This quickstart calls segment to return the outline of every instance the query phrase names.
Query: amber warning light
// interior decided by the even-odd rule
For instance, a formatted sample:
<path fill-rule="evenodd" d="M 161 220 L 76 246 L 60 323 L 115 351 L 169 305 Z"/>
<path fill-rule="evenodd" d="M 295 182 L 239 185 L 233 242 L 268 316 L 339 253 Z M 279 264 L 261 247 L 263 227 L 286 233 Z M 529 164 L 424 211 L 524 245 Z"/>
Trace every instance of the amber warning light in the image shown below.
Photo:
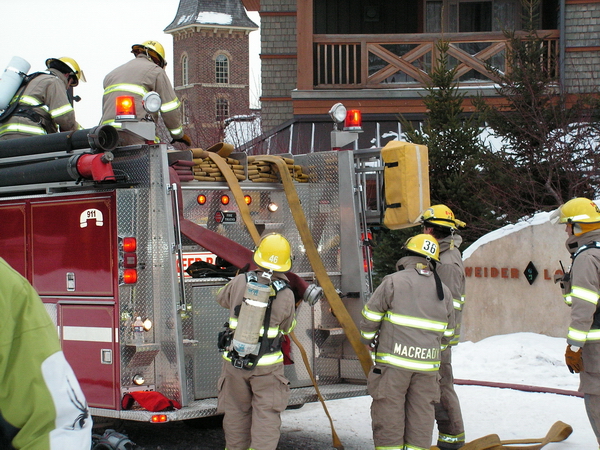
<path fill-rule="evenodd" d="M 362 131 L 362 118 L 360 110 L 348 110 L 344 124 L 344 131 Z"/>
<path fill-rule="evenodd" d="M 136 111 L 135 102 L 133 96 L 119 96 L 116 100 L 116 120 L 121 121 L 136 120 Z"/>

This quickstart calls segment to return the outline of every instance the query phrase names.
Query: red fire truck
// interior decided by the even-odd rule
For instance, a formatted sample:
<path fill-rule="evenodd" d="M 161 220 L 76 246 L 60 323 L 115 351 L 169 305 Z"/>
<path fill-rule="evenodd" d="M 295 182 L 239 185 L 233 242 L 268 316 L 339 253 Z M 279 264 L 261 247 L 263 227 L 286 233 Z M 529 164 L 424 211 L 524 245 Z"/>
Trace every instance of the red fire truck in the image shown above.
<path fill-rule="evenodd" d="M 255 244 L 242 217 L 243 210 L 234 200 L 235 188 L 223 181 L 180 181 L 170 166 L 177 161 L 193 161 L 192 151 L 170 151 L 166 144 L 143 144 L 117 148 L 117 132 L 113 127 L 103 126 L 87 130 L 0 142 L 0 254 L 36 288 L 57 327 L 64 353 L 75 371 L 94 417 L 157 422 L 192 419 L 216 414 L 217 377 L 223 360 L 217 349 L 217 336 L 229 314 L 214 301 L 215 294 L 229 279 L 215 271 L 196 279 L 185 272 L 196 259 L 222 266 L 223 261 L 242 268 Z M 384 177 L 379 148 L 360 151 L 327 151 L 286 157 L 301 167 L 308 181 L 292 183 L 323 266 L 350 317 L 358 323 L 363 305 L 371 293 L 369 249 L 365 244 L 370 224 L 380 220 L 380 197 L 368 198 L 363 187 L 381 188 Z M 295 335 L 305 349 L 323 398 L 332 399 L 366 394 L 364 371 L 329 300 L 324 298 L 313 306 L 301 304 Z M 281 182 L 254 182 L 246 178 L 237 185 L 244 193 L 247 210 L 258 233 L 272 231 L 286 235 L 294 250 L 293 272 L 301 295 L 318 295 L 318 279 L 290 206 L 290 193 Z M 292 352 L 296 363 L 285 367 L 292 386 L 291 406 L 318 400 L 309 375 L 294 344 Z M 156 391 L 181 404 L 181 410 L 154 412 L 138 407 L 123 409 L 122 397 L 134 391 Z M 133 337 L 133 324 L 139 316 L 145 325 L 142 340 Z M 248 154 L 232 152 L 231 157 L 248 172 Z"/>

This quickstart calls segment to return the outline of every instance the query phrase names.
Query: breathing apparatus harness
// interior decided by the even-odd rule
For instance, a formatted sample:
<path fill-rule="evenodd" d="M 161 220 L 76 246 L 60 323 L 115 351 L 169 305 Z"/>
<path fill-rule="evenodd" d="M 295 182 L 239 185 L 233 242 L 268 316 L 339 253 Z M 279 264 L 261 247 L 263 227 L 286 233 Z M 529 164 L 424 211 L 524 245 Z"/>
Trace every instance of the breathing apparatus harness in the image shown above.
<path fill-rule="evenodd" d="M 583 245 L 577 249 L 577 251 L 571 255 L 571 265 L 569 268 L 568 272 L 563 270 L 564 273 L 562 277 L 558 278 L 555 278 L 555 283 L 560 281 L 561 289 L 565 287 L 564 283 L 569 283 L 571 280 L 571 273 L 573 265 L 575 258 L 585 251 L 591 249 L 600 249 L 600 242 L 596 241 L 591 242 L 591 243 Z M 594 314 L 593 319 L 592 328 L 600 329 L 600 310 L 597 310 Z"/>
<path fill-rule="evenodd" d="M 262 356 L 266 353 L 274 352 L 281 349 L 280 335 L 274 338 L 268 338 L 268 331 L 270 323 L 272 305 L 278 293 L 284 289 L 289 288 L 289 284 L 283 280 L 271 280 L 272 271 L 262 273 L 261 278 L 266 278 L 270 280 L 269 287 L 271 291 L 266 308 L 262 325 L 263 334 L 259 337 L 260 342 L 260 346 L 257 353 L 249 353 L 243 356 L 232 346 L 235 330 L 230 328 L 228 323 L 224 323 L 225 329 L 218 334 L 218 347 L 221 352 L 227 351 L 227 356 L 235 368 L 249 370 L 253 370 Z M 250 271 L 245 274 L 247 283 L 257 283 L 259 278 L 255 271 Z M 235 316 L 240 316 L 241 305 L 239 305 L 234 309 Z"/>
<path fill-rule="evenodd" d="M 34 110 L 44 105 L 42 103 L 35 105 L 28 105 L 20 103 L 22 97 L 25 89 L 29 82 L 40 75 L 51 75 L 55 77 L 57 76 L 49 71 L 40 71 L 28 75 L 24 78 L 22 83 L 10 104 L 0 115 L 0 123 L 7 121 L 10 117 L 15 116 L 25 117 L 33 122 L 41 125 L 47 133 L 52 133 L 56 131 L 52 122 Z"/>

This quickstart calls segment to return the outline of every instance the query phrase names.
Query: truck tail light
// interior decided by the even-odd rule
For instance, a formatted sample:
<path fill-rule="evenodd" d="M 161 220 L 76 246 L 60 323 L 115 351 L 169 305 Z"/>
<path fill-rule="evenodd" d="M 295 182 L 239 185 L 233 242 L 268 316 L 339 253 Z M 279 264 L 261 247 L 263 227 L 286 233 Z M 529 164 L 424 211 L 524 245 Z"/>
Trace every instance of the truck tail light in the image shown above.
<path fill-rule="evenodd" d="M 124 237 L 122 243 L 123 251 L 127 253 L 134 252 L 137 250 L 137 239 L 134 237 Z"/>
<path fill-rule="evenodd" d="M 246 195 L 244 196 L 244 200 L 246 204 L 246 205 L 250 205 L 252 203 L 252 199 L 250 195 Z"/>
<path fill-rule="evenodd" d="M 152 415 L 151 420 L 152 423 L 164 423 L 168 421 L 167 415 L 163 414 L 159 414 L 155 415 Z"/>
<path fill-rule="evenodd" d="M 372 257 L 370 253 L 365 246 L 372 246 L 372 233 L 368 230 L 366 240 L 364 233 L 361 233 L 361 239 L 363 244 L 362 248 L 363 256 L 363 268 L 365 273 L 367 273 L 371 270 L 373 266 Z"/>
<path fill-rule="evenodd" d="M 137 283 L 138 276 L 137 269 L 138 262 L 137 253 L 137 239 L 134 237 L 123 237 L 119 236 L 119 244 L 118 249 L 119 255 L 119 285 L 127 284 L 128 285 Z"/>
<path fill-rule="evenodd" d="M 122 278 L 123 284 L 135 284 L 137 281 L 137 269 L 126 269 L 123 271 Z"/>
<path fill-rule="evenodd" d="M 360 110 L 348 110 L 344 124 L 344 131 L 362 131 L 362 118 Z"/>
<path fill-rule="evenodd" d="M 230 199 L 228 195 L 222 195 L 221 198 L 221 203 L 224 205 L 228 205 L 230 201 Z"/>
<path fill-rule="evenodd" d="M 136 120 L 136 110 L 134 98 L 133 96 L 119 96 L 116 100 L 116 120 Z"/>
<path fill-rule="evenodd" d="M 197 196 L 197 202 L 199 205 L 203 205 L 206 204 L 207 200 L 207 199 L 206 195 L 202 194 L 201 194 Z"/>

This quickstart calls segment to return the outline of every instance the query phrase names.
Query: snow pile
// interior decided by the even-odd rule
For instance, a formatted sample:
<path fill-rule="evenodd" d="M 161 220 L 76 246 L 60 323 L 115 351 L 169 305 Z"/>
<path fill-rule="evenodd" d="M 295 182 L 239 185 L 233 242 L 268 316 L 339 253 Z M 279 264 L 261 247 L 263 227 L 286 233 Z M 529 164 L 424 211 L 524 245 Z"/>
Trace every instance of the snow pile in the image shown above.
<path fill-rule="evenodd" d="M 453 365 L 455 378 L 495 382 L 519 384 L 576 391 L 578 386 L 578 377 L 570 373 L 564 363 L 564 351 L 566 347 L 566 339 L 545 336 L 533 333 L 513 333 L 515 334 L 493 336 L 482 340 L 476 343 L 470 342 L 463 342 L 453 349 Z"/>
<path fill-rule="evenodd" d="M 533 438 L 542 438 L 556 421 L 562 421 L 572 426 L 574 431 L 566 441 L 547 445 L 546 450 L 596 450 L 598 446 L 586 414 L 583 399 L 579 397 L 546 393 L 526 392 L 518 390 L 464 385 L 457 385 L 456 390 L 459 397 L 468 441 L 491 434 L 496 434 L 503 440 Z M 580 376 L 570 373 L 564 363 L 565 339 L 550 337 L 533 333 L 515 333 L 490 337 L 477 342 L 463 342 L 453 349 L 453 360 L 454 376 L 459 379 L 521 384 L 576 391 Z M 329 449 L 331 441 L 329 422 L 319 403 L 310 403 L 300 409 L 285 411 L 282 415 L 282 437 L 278 448 L 285 450 L 301 448 L 309 450 Z M 347 450 L 365 450 L 373 448 L 370 413 L 371 397 L 364 396 L 353 398 L 327 401 L 327 405 L 339 437 Z M 438 438 L 435 431 L 432 443 Z"/>

